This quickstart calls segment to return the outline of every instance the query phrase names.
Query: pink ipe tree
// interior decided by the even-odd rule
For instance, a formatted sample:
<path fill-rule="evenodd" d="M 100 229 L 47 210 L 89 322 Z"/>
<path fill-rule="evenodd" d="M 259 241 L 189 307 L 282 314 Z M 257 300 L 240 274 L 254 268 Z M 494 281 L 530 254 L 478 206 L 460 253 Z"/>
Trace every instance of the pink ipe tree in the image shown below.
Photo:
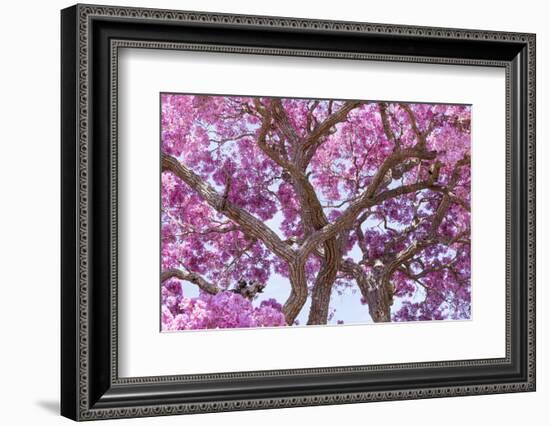
<path fill-rule="evenodd" d="M 296 325 L 301 312 L 308 325 L 326 324 L 332 317 L 331 296 L 354 298 L 368 313 L 373 322 L 468 319 L 471 311 L 470 248 L 470 147 L 471 107 L 466 105 L 431 104 L 394 102 L 161 94 L 161 322 L 163 331 L 198 329 Z M 284 286 L 287 296 L 278 300 L 260 295 L 271 286 Z M 197 286 L 194 292 L 183 291 L 188 286 Z"/>

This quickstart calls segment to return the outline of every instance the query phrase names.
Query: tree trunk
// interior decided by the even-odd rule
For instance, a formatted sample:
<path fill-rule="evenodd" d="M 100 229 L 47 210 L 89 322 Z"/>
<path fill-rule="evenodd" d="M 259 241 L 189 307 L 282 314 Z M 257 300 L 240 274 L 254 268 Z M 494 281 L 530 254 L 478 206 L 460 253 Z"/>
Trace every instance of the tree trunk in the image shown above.
<path fill-rule="evenodd" d="M 386 287 L 378 283 L 376 287 L 369 289 L 366 295 L 362 294 L 366 299 L 368 304 L 370 316 L 374 322 L 390 322 L 391 318 L 390 313 L 390 309 L 393 302 L 393 297 Z"/>
<path fill-rule="evenodd" d="M 315 282 L 312 295 L 312 302 L 309 314 L 308 325 L 317 325 L 326 324 L 328 320 L 329 303 L 333 285 L 340 265 L 341 253 L 338 249 L 336 239 L 332 238 L 325 242 L 324 247 L 324 258 Z"/>
<path fill-rule="evenodd" d="M 286 321 L 288 325 L 292 325 L 303 307 L 307 299 L 307 285 L 304 267 L 303 264 L 296 265 L 291 263 L 289 266 L 289 278 L 291 285 L 291 293 L 283 307 L 283 313 L 285 316 Z"/>
<path fill-rule="evenodd" d="M 390 285 L 383 285 L 381 277 L 378 280 L 373 274 L 367 275 L 363 269 L 356 263 L 346 260 L 342 266 L 342 270 L 347 274 L 353 276 L 361 292 L 363 298 L 368 306 L 370 316 L 374 322 L 390 322 L 391 318 L 391 306 L 393 303 L 393 292 Z"/>

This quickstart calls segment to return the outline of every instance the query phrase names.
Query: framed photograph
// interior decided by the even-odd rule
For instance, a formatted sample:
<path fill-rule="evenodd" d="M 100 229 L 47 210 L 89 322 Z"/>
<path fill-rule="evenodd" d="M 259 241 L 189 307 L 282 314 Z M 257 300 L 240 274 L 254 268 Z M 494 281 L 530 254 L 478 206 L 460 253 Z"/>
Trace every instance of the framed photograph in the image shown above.
<path fill-rule="evenodd" d="M 62 299 L 61 413 L 68 418 L 84 420 L 486 394 L 535 390 L 535 34 L 531 34 L 84 5 L 77 5 L 61 11 L 62 91 Z"/>

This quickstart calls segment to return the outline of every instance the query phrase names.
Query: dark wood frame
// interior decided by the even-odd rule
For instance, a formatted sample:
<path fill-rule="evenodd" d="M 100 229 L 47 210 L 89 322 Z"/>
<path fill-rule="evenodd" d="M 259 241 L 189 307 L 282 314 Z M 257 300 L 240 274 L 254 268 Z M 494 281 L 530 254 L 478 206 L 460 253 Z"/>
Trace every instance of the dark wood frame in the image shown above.
<path fill-rule="evenodd" d="M 76 5 L 61 12 L 62 115 L 61 120 L 62 199 L 61 366 L 61 414 L 72 419 L 81 420 L 282 407 L 526 391 L 535 391 L 535 35 L 528 34 L 235 15 L 82 5 Z M 350 59 L 493 66 L 506 68 L 507 140 L 506 282 L 507 288 L 506 358 L 371 366 L 329 367 L 318 369 L 282 370 L 183 376 L 119 378 L 117 364 L 117 209 L 116 126 L 117 52 L 120 47 L 135 47 L 346 58 Z"/>

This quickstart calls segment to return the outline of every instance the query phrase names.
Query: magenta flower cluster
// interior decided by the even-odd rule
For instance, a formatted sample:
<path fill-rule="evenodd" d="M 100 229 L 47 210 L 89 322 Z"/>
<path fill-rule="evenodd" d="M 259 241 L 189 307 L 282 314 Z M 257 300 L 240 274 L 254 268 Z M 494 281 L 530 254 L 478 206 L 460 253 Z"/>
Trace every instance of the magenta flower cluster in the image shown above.
<path fill-rule="evenodd" d="M 262 301 L 258 307 L 254 307 L 250 301 L 232 292 L 226 291 L 213 295 L 203 293 L 197 298 L 184 297 L 180 283 L 175 280 L 171 280 L 162 287 L 162 327 L 163 331 L 227 328 L 272 327 L 286 325 L 285 318 L 281 311 L 281 305 L 273 299 Z"/>

